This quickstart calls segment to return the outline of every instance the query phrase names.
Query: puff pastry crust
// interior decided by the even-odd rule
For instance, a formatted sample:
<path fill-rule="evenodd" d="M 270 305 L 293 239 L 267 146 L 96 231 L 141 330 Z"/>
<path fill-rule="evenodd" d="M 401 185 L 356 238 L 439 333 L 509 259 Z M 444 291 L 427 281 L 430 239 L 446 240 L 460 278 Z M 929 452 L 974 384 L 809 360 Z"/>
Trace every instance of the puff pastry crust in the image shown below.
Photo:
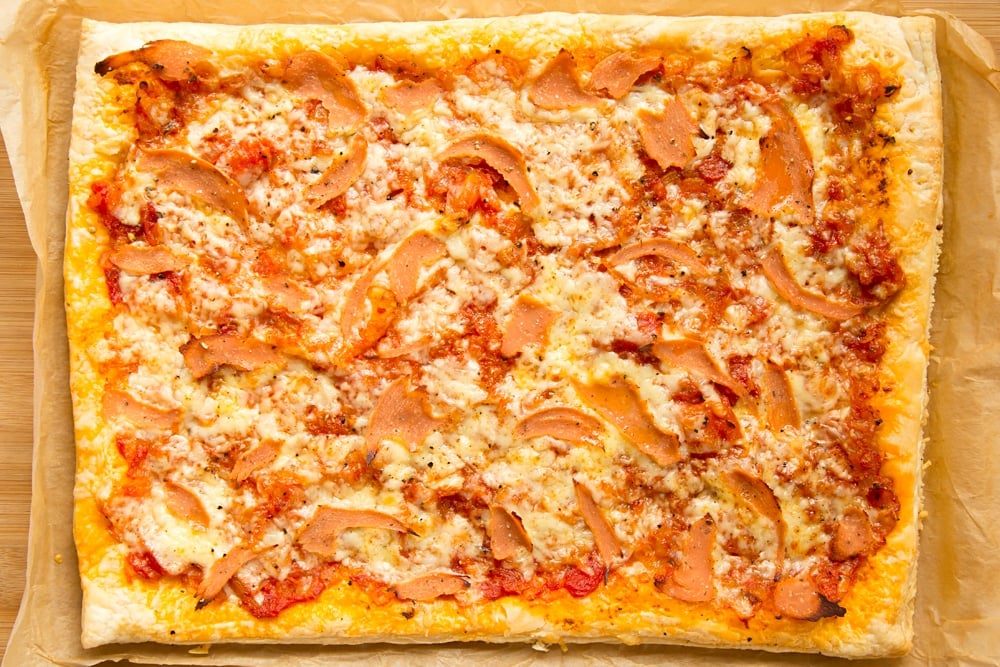
<path fill-rule="evenodd" d="M 73 121 L 66 251 L 66 301 L 78 458 L 74 522 L 83 591 L 83 645 L 119 642 L 408 642 L 483 641 L 676 643 L 861 657 L 905 653 L 912 631 L 929 316 L 941 226 L 941 103 L 931 20 L 846 13 L 759 19 L 547 14 L 441 23 L 239 27 L 183 24 L 84 24 Z"/>

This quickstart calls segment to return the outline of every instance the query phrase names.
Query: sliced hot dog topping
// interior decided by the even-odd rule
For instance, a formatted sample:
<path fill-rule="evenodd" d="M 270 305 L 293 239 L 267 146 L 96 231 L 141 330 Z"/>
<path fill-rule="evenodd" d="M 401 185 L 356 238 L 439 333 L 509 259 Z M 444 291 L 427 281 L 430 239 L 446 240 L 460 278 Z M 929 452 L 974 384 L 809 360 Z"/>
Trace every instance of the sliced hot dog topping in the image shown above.
<path fill-rule="evenodd" d="M 598 551 L 605 566 L 610 566 L 621 558 L 622 550 L 619 542 L 607 520 L 594 500 L 590 491 L 583 485 L 574 481 L 574 486 L 578 507 L 585 522 L 593 535 Z"/>
<path fill-rule="evenodd" d="M 179 270 L 188 264 L 184 259 L 174 254 L 167 248 L 160 246 L 147 246 L 121 245 L 108 255 L 108 261 L 119 268 L 128 273 L 136 275 L 150 275 Z"/>
<path fill-rule="evenodd" d="M 554 407 L 537 411 L 528 415 L 518 422 L 514 430 L 515 437 L 528 438 L 547 436 L 577 444 L 589 443 L 593 444 L 598 442 L 598 437 L 602 430 L 602 423 L 594 417 L 572 407 Z"/>
<path fill-rule="evenodd" d="M 360 135 L 356 135 L 348 147 L 346 152 L 336 157 L 317 182 L 312 184 L 306 189 L 305 196 L 311 206 L 318 207 L 344 193 L 364 172 L 368 148 L 366 140 Z"/>
<path fill-rule="evenodd" d="M 837 523 L 830 549 L 830 556 L 835 561 L 842 561 L 865 553 L 878 544 L 878 540 L 870 520 L 864 512 L 856 508 L 850 508 L 840 519 Z"/>
<path fill-rule="evenodd" d="M 179 409 L 165 409 L 147 404 L 136 399 L 126 392 L 115 389 L 107 388 L 103 394 L 102 413 L 106 419 L 112 419 L 116 417 L 124 417 L 140 428 L 161 429 L 170 429 L 176 427 L 183 417 Z"/>
<path fill-rule="evenodd" d="M 238 456 L 233 468 L 232 477 L 238 483 L 243 482 L 254 472 L 271 464 L 278 456 L 281 446 L 279 442 L 274 440 L 267 440 Z"/>
<path fill-rule="evenodd" d="M 524 528 L 520 519 L 510 511 L 498 505 L 491 505 L 490 508 L 488 529 L 489 533 L 490 547 L 494 557 L 498 560 L 503 560 L 512 556 L 522 549 L 531 550 L 532 546 L 531 541 Z"/>
<path fill-rule="evenodd" d="M 707 278 L 710 274 L 708 268 L 691 248 L 668 239 L 662 238 L 655 238 L 640 241 L 623 247 L 607 258 L 607 263 L 611 266 L 617 266 L 644 256 L 655 256 L 670 260 L 688 269 L 694 276 Z"/>
<path fill-rule="evenodd" d="M 529 89 L 528 97 L 532 103 L 541 108 L 550 110 L 571 109 L 596 105 L 601 99 L 584 91 L 577 78 L 575 60 L 569 52 L 563 50 L 551 60 Z"/>
<path fill-rule="evenodd" d="M 434 79 L 425 79 L 421 82 L 416 82 L 405 80 L 392 87 L 385 90 L 384 101 L 387 106 L 403 115 L 407 116 L 420 109 L 430 107 L 439 99 L 443 92 L 441 85 Z"/>
<path fill-rule="evenodd" d="M 763 272 L 778 293 L 794 307 L 821 315 L 830 319 L 838 321 L 845 321 L 862 313 L 865 309 L 858 304 L 837 302 L 830 300 L 826 296 L 808 291 L 795 281 L 789 271 L 781 251 L 776 245 L 764 257 L 761 264 Z"/>
<path fill-rule="evenodd" d="M 270 364 L 280 364 L 283 360 L 283 356 L 268 344 L 249 337 L 226 333 L 193 338 L 181 348 L 184 360 L 195 379 L 204 378 L 223 366 L 230 366 L 242 371 L 254 371 Z"/>
<path fill-rule="evenodd" d="M 607 421 L 614 425 L 625 438 L 660 465 L 667 466 L 674 464 L 680 459 L 678 437 L 674 434 L 660 430 L 654 422 L 634 387 L 625 378 L 615 378 L 609 381 L 587 384 L 573 382 L 580 397 L 588 406 L 596 411 Z"/>
<path fill-rule="evenodd" d="M 709 355 L 702 344 L 696 341 L 688 339 L 659 340 L 651 346 L 653 354 L 667 365 L 684 368 L 694 374 L 726 387 L 738 395 L 743 395 L 747 392 L 744 387 L 727 373 L 721 370 L 714 360 Z"/>
<path fill-rule="evenodd" d="M 674 98 L 665 103 L 662 113 L 656 113 L 646 110 L 639 111 L 637 115 L 639 134 L 644 150 L 664 170 L 674 167 L 683 167 L 695 157 L 696 153 L 693 140 L 699 131 L 697 125 L 679 99 Z"/>
<path fill-rule="evenodd" d="M 770 487 L 760 479 L 739 469 L 725 472 L 722 476 L 723 480 L 738 499 L 752 508 L 766 519 L 772 521 L 775 525 L 777 539 L 775 560 L 776 570 L 780 572 L 784 561 L 786 526 L 779 503 Z"/>
<path fill-rule="evenodd" d="M 389 385 L 381 395 L 371 414 L 369 425 L 365 434 L 366 452 L 366 459 L 371 462 L 384 439 L 390 439 L 400 442 L 413 452 L 439 424 L 440 420 L 432 416 L 428 398 L 425 392 L 419 389 L 411 389 L 407 378 L 400 378 Z"/>
<path fill-rule="evenodd" d="M 532 297 L 523 294 L 517 300 L 512 310 L 503 334 L 500 352 L 504 357 L 514 357 L 529 345 L 542 345 L 547 341 L 549 329 L 557 318 L 557 313 L 540 303 Z"/>
<path fill-rule="evenodd" d="M 801 424 L 801 420 L 799 412 L 788 376 L 781 368 L 772 362 L 768 361 L 764 365 L 764 369 L 761 379 L 762 389 L 761 394 L 765 407 L 767 420 L 772 430 L 780 430 L 786 427 L 798 428 Z"/>
<path fill-rule="evenodd" d="M 95 71 L 100 77 L 135 62 L 143 63 L 156 73 L 158 77 L 166 81 L 187 82 L 214 75 L 216 70 L 210 61 L 213 52 L 205 48 L 180 40 L 158 40 L 149 43 L 138 49 L 114 55 L 99 62 L 95 67 Z"/>
<path fill-rule="evenodd" d="M 379 270 L 379 266 L 374 266 L 358 278 L 348 292 L 343 306 L 340 321 L 340 329 L 344 339 L 350 339 L 358 333 L 358 327 L 364 325 L 366 318 L 366 297 Z"/>
<path fill-rule="evenodd" d="M 404 239 L 386 263 L 390 289 L 401 302 L 410 299 L 417 291 L 421 268 L 446 256 L 447 248 L 443 242 L 426 232 L 418 231 Z"/>
<path fill-rule="evenodd" d="M 262 280 L 266 290 L 269 308 L 289 313 L 301 313 L 306 307 L 311 298 L 309 292 L 292 279 L 284 275 L 273 275 Z"/>
<path fill-rule="evenodd" d="M 834 616 L 841 617 L 845 615 L 846 610 L 837 604 L 830 601 L 821 595 L 812 579 L 805 575 L 782 579 L 775 584 L 773 598 L 776 613 L 780 616 L 801 620 L 817 621 L 822 618 Z"/>
<path fill-rule="evenodd" d="M 397 597 L 404 600 L 427 601 L 441 597 L 455 594 L 471 586 L 466 578 L 459 575 L 448 573 L 441 573 L 422 576 L 394 586 L 393 589 Z"/>
<path fill-rule="evenodd" d="M 284 83 L 301 95 L 307 98 L 318 100 L 328 112 L 330 127 L 345 128 L 354 127 L 364 119 L 367 113 L 352 82 L 346 75 L 343 66 L 331 56 L 317 51 L 306 51 L 292 56 L 286 63 L 280 78 Z"/>
<path fill-rule="evenodd" d="M 335 541 L 338 535 L 345 530 L 355 528 L 365 528 L 386 530 L 404 533 L 410 532 L 409 528 L 399 520 L 387 514 L 373 510 L 363 510 L 326 507 L 321 507 L 316 512 L 313 518 L 306 526 L 299 536 L 298 541 L 302 548 L 323 557 L 332 558 L 336 552 Z"/>
<path fill-rule="evenodd" d="M 248 204 L 246 196 L 241 186 L 210 163 L 180 149 L 149 149 L 138 152 L 137 169 L 153 173 L 156 177 L 157 187 L 168 191 L 183 192 L 228 215 L 241 223 L 246 223 L 248 216 Z"/>
<path fill-rule="evenodd" d="M 218 595 L 229 581 L 243 566 L 258 556 L 254 552 L 246 548 L 238 546 L 233 548 L 221 558 L 214 562 L 196 589 L 199 610 Z"/>
<path fill-rule="evenodd" d="M 527 176 L 527 171 L 523 157 L 519 151 L 503 140 L 489 135 L 476 135 L 459 141 L 449 146 L 439 157 L 442 162 L 454 159 L 464 159 L 481 160 L 501 175 L 519 197 L 522 210 L 529 211 L 535 208 L 540 202 Z"/>
<path fill-rule="evenodd" d="M 713 557 L 712 550 L 715 543 L 717 530 L 715 522 L 710 515 L 706 515 L 690 526 L 688 533 L 681 550 L 681 561 L 672 574 L 672 579 L 666 582 L 663 590 L 673 597 L 688 602 L 705 602 L 714 598 L 713 579 Z"/>
<path fill-rule="evenodd" d="M 745 203 L 750 210 L 764 218 L 770 218 L 783 211 L 795 216 L 801 225 L 812 224 L 814 215 L 812 190 L 814 169 L 811 152 L 799 125 L 783 103 L 771 99 L 761 106 L 771 119 L 771 129 L 760 141 L 760 164 L 754 187 Z"/>
<path fill-rule="evenodd" d="M 167 509 L 177 516 L 204 527 L 208 526 L 210 519 L 200 498 L 184 486 L 167 481 L 164 485 L 165 499 Z"/>
<path fill-rule="evenodd" d="M 609 96 L 615 99 L 619 99 L 626 95 L 640 77 L 658 68 L 662 62 L 662 57 L 657 55 L 649 55 L 637 56 L 628 51 L 620 51 L 611 54 L 600 61 L 594 68 L 592 72 L 589 87 L 596 92 L 606 91 Z"/>

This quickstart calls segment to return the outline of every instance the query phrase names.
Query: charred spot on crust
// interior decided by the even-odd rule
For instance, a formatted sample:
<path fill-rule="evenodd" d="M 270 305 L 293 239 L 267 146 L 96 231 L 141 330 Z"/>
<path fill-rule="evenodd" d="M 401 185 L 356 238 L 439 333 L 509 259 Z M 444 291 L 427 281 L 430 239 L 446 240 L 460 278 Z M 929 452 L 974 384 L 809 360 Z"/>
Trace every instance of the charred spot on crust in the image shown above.
<path fill-rule="evenodd" d="M 819 600 L 820 602 L 819 609 L 815 615 L 806 620 L 817 621 L 823 618 L 832 617 L 842 617 L 846 615 L 847 609 L 830 600 L 823 595 L 819 593 Z"/>

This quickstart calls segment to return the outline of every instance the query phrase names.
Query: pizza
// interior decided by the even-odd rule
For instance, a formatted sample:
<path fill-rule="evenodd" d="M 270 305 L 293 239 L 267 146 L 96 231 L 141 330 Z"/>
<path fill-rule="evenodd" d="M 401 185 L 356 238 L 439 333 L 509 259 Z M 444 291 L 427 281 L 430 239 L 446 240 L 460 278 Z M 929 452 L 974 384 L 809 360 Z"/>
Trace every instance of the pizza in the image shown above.
<path fill-rule="evenodd" d="M 64 280 L 77 453 L 74 526 L 83 592 L 83 645 L 119 642 L 625 642 L 794 650 L 855 657 L 905 653 L 911 642 L 929 320 L 941 224 L 941 105 L 931 20 L 850 13 L 763 18 L 678 18 L 553 13 L 493 19 L 321 26 L 84 23 L 72 129 Z"/>

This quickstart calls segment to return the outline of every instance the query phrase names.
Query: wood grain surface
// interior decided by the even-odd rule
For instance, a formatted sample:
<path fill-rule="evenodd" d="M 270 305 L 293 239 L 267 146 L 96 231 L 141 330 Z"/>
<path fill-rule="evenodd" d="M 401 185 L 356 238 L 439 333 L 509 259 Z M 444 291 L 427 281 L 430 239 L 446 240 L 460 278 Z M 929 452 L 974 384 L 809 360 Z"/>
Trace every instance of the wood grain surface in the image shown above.
<path fill-rule="evenodd" d="M 23 217 L 13 182 L 6 147 L 0 140 L 0 573 L 0 660 L 3 655 L 24 587 L 30 498 L 32 437 L 32 327 L 35 278 L 35 259 L 23 221 Z M 906 0 L 903 5 L 909 8 L 932 7 L 953 13 L 989 39 L 996 51 L 1000 54 L 1000 0 L 976 0 L 930 1 Z"/>
<path fill-rule="evenodd" d="M 0 572 L 4 573 L 0 578 L 0 657 L 4 652 L 11 627 L 16 615 L 24 585 L 31 478 L 32 428 L 32 329 L 35 274 L 35 257 L 29 241 L 13 182 L 5 144 L 0 155 Z"/>

